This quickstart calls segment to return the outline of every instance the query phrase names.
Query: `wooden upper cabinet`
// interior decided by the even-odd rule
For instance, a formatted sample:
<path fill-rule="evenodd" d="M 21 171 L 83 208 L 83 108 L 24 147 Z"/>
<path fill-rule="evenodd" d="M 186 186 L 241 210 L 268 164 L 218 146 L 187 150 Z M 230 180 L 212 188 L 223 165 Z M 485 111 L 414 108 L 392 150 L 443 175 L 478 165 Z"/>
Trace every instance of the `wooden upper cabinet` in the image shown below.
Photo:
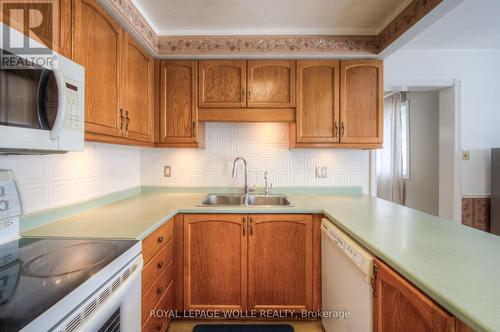
<path fill-rule="evenodd" d="M 248 236 L 249 245 L 248 262 L 248 310 L 255 310 L 282 309 L 298 311 L 303 310 L 312 310 L 313 296 L 313 224 L 311 215 L 271 214 L 261 214 L 248 216 L 249 227 Z"/>
<path fill-rule="evenodd" d="M 184 218 L 184 264 L 184 310 L 207 310 L 211 309 L 246 310 L 247 292 L 247 237 L 245 229 L 245 217 L 241 215 L 221 214 L 186 214 Z"/>
<path fill-rule="evenodd" d="M 73 5 L 72 0 L 57 0 L 53 1 L 35 1 L 31 2 L 13 1 L 3 3 L 0 9 L 0 20 L 15 29 L 26 34 L 27 29 L 30 29 L 30 24 L 32 30 L 27 33 L 30 37 L 44 44 L 60 54 L 70 58 L 72 57 L 72 9 Z M 23 10 L 17 10 L 15 9 L 36 9 L 41 13 L 42 25 L 38 21 L 32 22 L 37 17 L 33 16 L 29 20 L 25 20 Z M 42 24 L 46 21 L 53 24 Z"/>
<path fill-rule="evenodd" d="M 296 120 L 296 138 L 295 143 L 303 143 L 313 145 L 319 143 L 335 143 L 339 142 L 338 128 L 339 116 L 339 61 L 297 61 L 297 97 Z"/>
<path fill-rule="evenodd" d="M 284 108 L 295 107 L 295 61 L 284 61 L 273 60 L 269 61 L 247 61 L 248 78 L 247 101 L 247 106 L 254 108 Z"/>
<path fill-rule="evenodd" d="M 124 84 L 123 99 L 124 105 L 120 112 L 125 117 L 124 132 L 125 136 L 132 139 L 144 141 L 151 141 L 153 136 L 154 116 L 153 112 L 154 90 L 154 61 L 126 32 L 124 35 L 125 45 L 124 60 Z"/>
<path fill-rule="evenodd" d="M 74 60 L 85 67 L 85 132 L 115 136 L 120 136 L 122 132 L 120 126 L 124 123 L 120 121 L 119 113 L 121 102 L 121 95 L 120 90 L 122 78 L 123 44 L 122 28 L 93 0 L 75 0 L 73 4 L 75 21 L 74 32 Z"/>
<path fill-rule="evenodd" d="M 198 123 L 197 118 L 198 114 L 197 101 L 197 61 L 161 61 L 161 82 L 160 127 L 160 145 L 176 146 L 183 147 L 197 147 L 203 145 L 203 124 Z"/>
<path fill-rule="evenodd" d="M 443 309 L 405 279 L 381 261 L 376 259 L 375 261 L 376 271 L 374 302 L 374 332 L 396 332 L 400 331 L 431 332 L 449 332 L 455 330 L 455 318 Z"/>
<path fill-rule="evenodd" d="M 341 134 L 341 142 L 358 144 L 361 143 L 382 143 L 383 137 L 383 62 L 378 60 L 366 61 L 352 60 L 354 61 L 341 61 L 341 97 L 340 116 L 341 126 L 340 130 Z"/>
<path fill-rule="evenodd" d="M 199 87 L 198 91 L 199 103 L 200 108 L 246 108 L 246 61 L 216 61 L 199 61 Z"/>

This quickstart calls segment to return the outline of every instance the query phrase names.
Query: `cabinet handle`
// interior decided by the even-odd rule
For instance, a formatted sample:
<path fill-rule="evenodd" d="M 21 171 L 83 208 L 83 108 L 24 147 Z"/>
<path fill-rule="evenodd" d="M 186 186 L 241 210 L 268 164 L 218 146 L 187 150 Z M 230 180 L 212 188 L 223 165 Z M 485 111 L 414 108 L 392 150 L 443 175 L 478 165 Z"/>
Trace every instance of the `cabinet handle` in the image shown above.
<path fill-rule="evenodd" d="M 253 235 L 253 218 L 251 217 L 249 217 L 250 225 L 250 235 Z"/>
<path fill-rule="evenodd" d="M 162 288 L 161 286 L 157 288 L 157 295 L 160 295 L 163 291 L 163 286 Z"/>
<path fill-rule="evenodd" d="M 164 237 L 162 236 L 160 236 L 157 241 L 159 244 L 163 243 L 164 239 Z"/>
<path fill-rule="evenodd" d="M 378 269 L 378 267 L 375 263 L 373 266 L 373 274 L 370 278 L 370 283 L 373 290 L 373 297 L 377 297 L 376 282 L 377 275 Z"/>
<path fill-rule="evenodd" d="M 163 327 L 163 323 L 159 322 L 161 323 L 157 324 L 156 329 L 156 331 L 161 331 Z"/>
<path fill-rule="evenodd" d="M 160 261 L 157 265 L 157 269 L 160 270 L 163 266 L 164 265 L 163 261 Z"/>
<path fill-rule="evenodd" d="M 344 137 L 345 131 L 344 123 L 342 122 L 340 122 L 340 131 L 341 137 Z"/>
<path fill-rule="evenodd" d="M 248 93 L 248 98 L 250 101 L 251 97 L 251 91 L 249 88 Z"/>
<path fill-rule="evenodd" d="M 129 125 L 130 121 L 128 109 L 126 112 L 125 110 L 126 118 L 126 126 L 125 130 L 128 132 Z"/>
<path fill-rule="evenodd" d="M 245 98 L 245 88 L 242 88 L 242 100 L 246 99 Z"/>
<path fill-rule="evenodd" d="M 246 218 L 244 217 L 242 217 L 242 235 L 245 236 L 246 234 Z"/>
<path fill-rule="evenodd" d="M 123 130 L 124 122 L 125 122 L 125 118 L 123 113 L 123 109 L 120 109 L 120 130 Z"/>
<path fill-rule="evenodd" d="M 334 123 L 334 136 L 335 138 L 338 137 L 338 128 L 339 130 L 338 126 L 338 122 L 336 120 Z"/>

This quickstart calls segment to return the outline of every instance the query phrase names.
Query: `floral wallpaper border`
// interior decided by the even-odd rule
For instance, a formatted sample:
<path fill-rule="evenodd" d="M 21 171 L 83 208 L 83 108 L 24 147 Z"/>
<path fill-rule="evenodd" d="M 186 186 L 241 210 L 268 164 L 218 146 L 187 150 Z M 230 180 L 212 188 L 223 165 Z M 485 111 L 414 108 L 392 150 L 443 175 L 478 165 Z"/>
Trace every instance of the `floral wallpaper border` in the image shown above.
<path fill-rule="evenodd" d="M 225 55 L 237 54 L 242 55 L 251 55 L 267 53 L 278 54 L 315 54 L 335 53 L 342 54 L 363 54 L 376 55 L 382 51 L 444 0 L 414 0 L 391 22 L 378 35 L 370 36 L 325 36 L 298 35 L 284 36 L 158 36 L 134 5 L 131 0 L 103 0 L 110 3 L 139 35 L 148 43 L 158 56 Z"/>

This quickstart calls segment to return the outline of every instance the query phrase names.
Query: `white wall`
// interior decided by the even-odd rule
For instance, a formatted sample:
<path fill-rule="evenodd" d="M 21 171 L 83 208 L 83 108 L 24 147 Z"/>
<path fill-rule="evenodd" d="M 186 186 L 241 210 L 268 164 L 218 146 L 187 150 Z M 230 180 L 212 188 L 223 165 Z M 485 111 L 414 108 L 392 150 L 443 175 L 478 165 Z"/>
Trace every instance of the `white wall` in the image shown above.
<path fill-rule="evenodd" d="M 409 121 L 410 139 L 410 178 L 406 183 L 406 198 L 405 205 L 409 207 L 429 213 L 437 216 L 439 211 L 439 98 L 439 91 L 428 91 L 426 92 L 414 92 L 408 93 L 408 97 L 410 105 L 410 117 Z"/>
<path fill-rule="evenodd" d="M 236 181 L 231 178 L 232 162 L 236 156 L 243 156 L 248 162 L 249 185 L 263 186 L 263 172 L 268 171 L 273 186 L 362 186 L 364 192 L 368 192 L 369 174 L 369 152 L 360 150 L 321 149 L 295 150 L 288 149 L 288 125 L 281 123 L 206 123 L 206 149 L 142 149 L 141 154 L 141 181 L 143 185 L 206 186 L 239 186 L 243 184 L 243 164 L 238 164 L 238 175 Z M 329 176 L 325 179 L 315 179 L 315 166 L 327 166 Z M 172 177 L 167 178 L 163 177 L 163 165 L 172 165 Z"/>
<path fill-rule="evenodd" d="M 399 50 L 386 59 L 384 65 L 386 83 L 406 81 L 418 82 L 457 79 L 461 80 L 461 139 L 462 149 L 471 150 L 471 161 L 462 161 L 462 194 L 471 196 L 490 195 L 489 149 L 493 147 L 500 147 L 500 132 L 498 128 L 500 123 L 500 68 L 498 64 L 500 59 L 500 50 Z"/>
<path fill-rule="evenodd" d="M 106 194 L 140 185 L 140 149 L 120 146 L 91 143 L 85 143 L 85 151 L 39 156 L 0 156 L 0 169 L 13 169 L 21 187 L 25 213 L 29 213 L 59 206 L 83 201 Z"/>

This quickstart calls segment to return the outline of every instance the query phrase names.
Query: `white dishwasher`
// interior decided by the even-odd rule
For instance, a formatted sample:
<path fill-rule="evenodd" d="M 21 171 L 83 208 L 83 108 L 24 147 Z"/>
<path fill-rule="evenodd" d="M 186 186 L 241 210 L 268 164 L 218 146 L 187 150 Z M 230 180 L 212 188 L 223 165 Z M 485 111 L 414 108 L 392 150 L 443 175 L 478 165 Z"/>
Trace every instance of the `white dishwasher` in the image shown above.
<path fill-rule="evenodd" d="M 322 303 L 323 315 L 322 322 L 326 332 L 342 332 L 346 331 L 361 332 L 367 332 L 372 331 L 372 317 L 373 293 L 371 285 L 371 277 L 373 273 L 373 256 L 344 232 L 327 219 L 322 219 Z"/>

